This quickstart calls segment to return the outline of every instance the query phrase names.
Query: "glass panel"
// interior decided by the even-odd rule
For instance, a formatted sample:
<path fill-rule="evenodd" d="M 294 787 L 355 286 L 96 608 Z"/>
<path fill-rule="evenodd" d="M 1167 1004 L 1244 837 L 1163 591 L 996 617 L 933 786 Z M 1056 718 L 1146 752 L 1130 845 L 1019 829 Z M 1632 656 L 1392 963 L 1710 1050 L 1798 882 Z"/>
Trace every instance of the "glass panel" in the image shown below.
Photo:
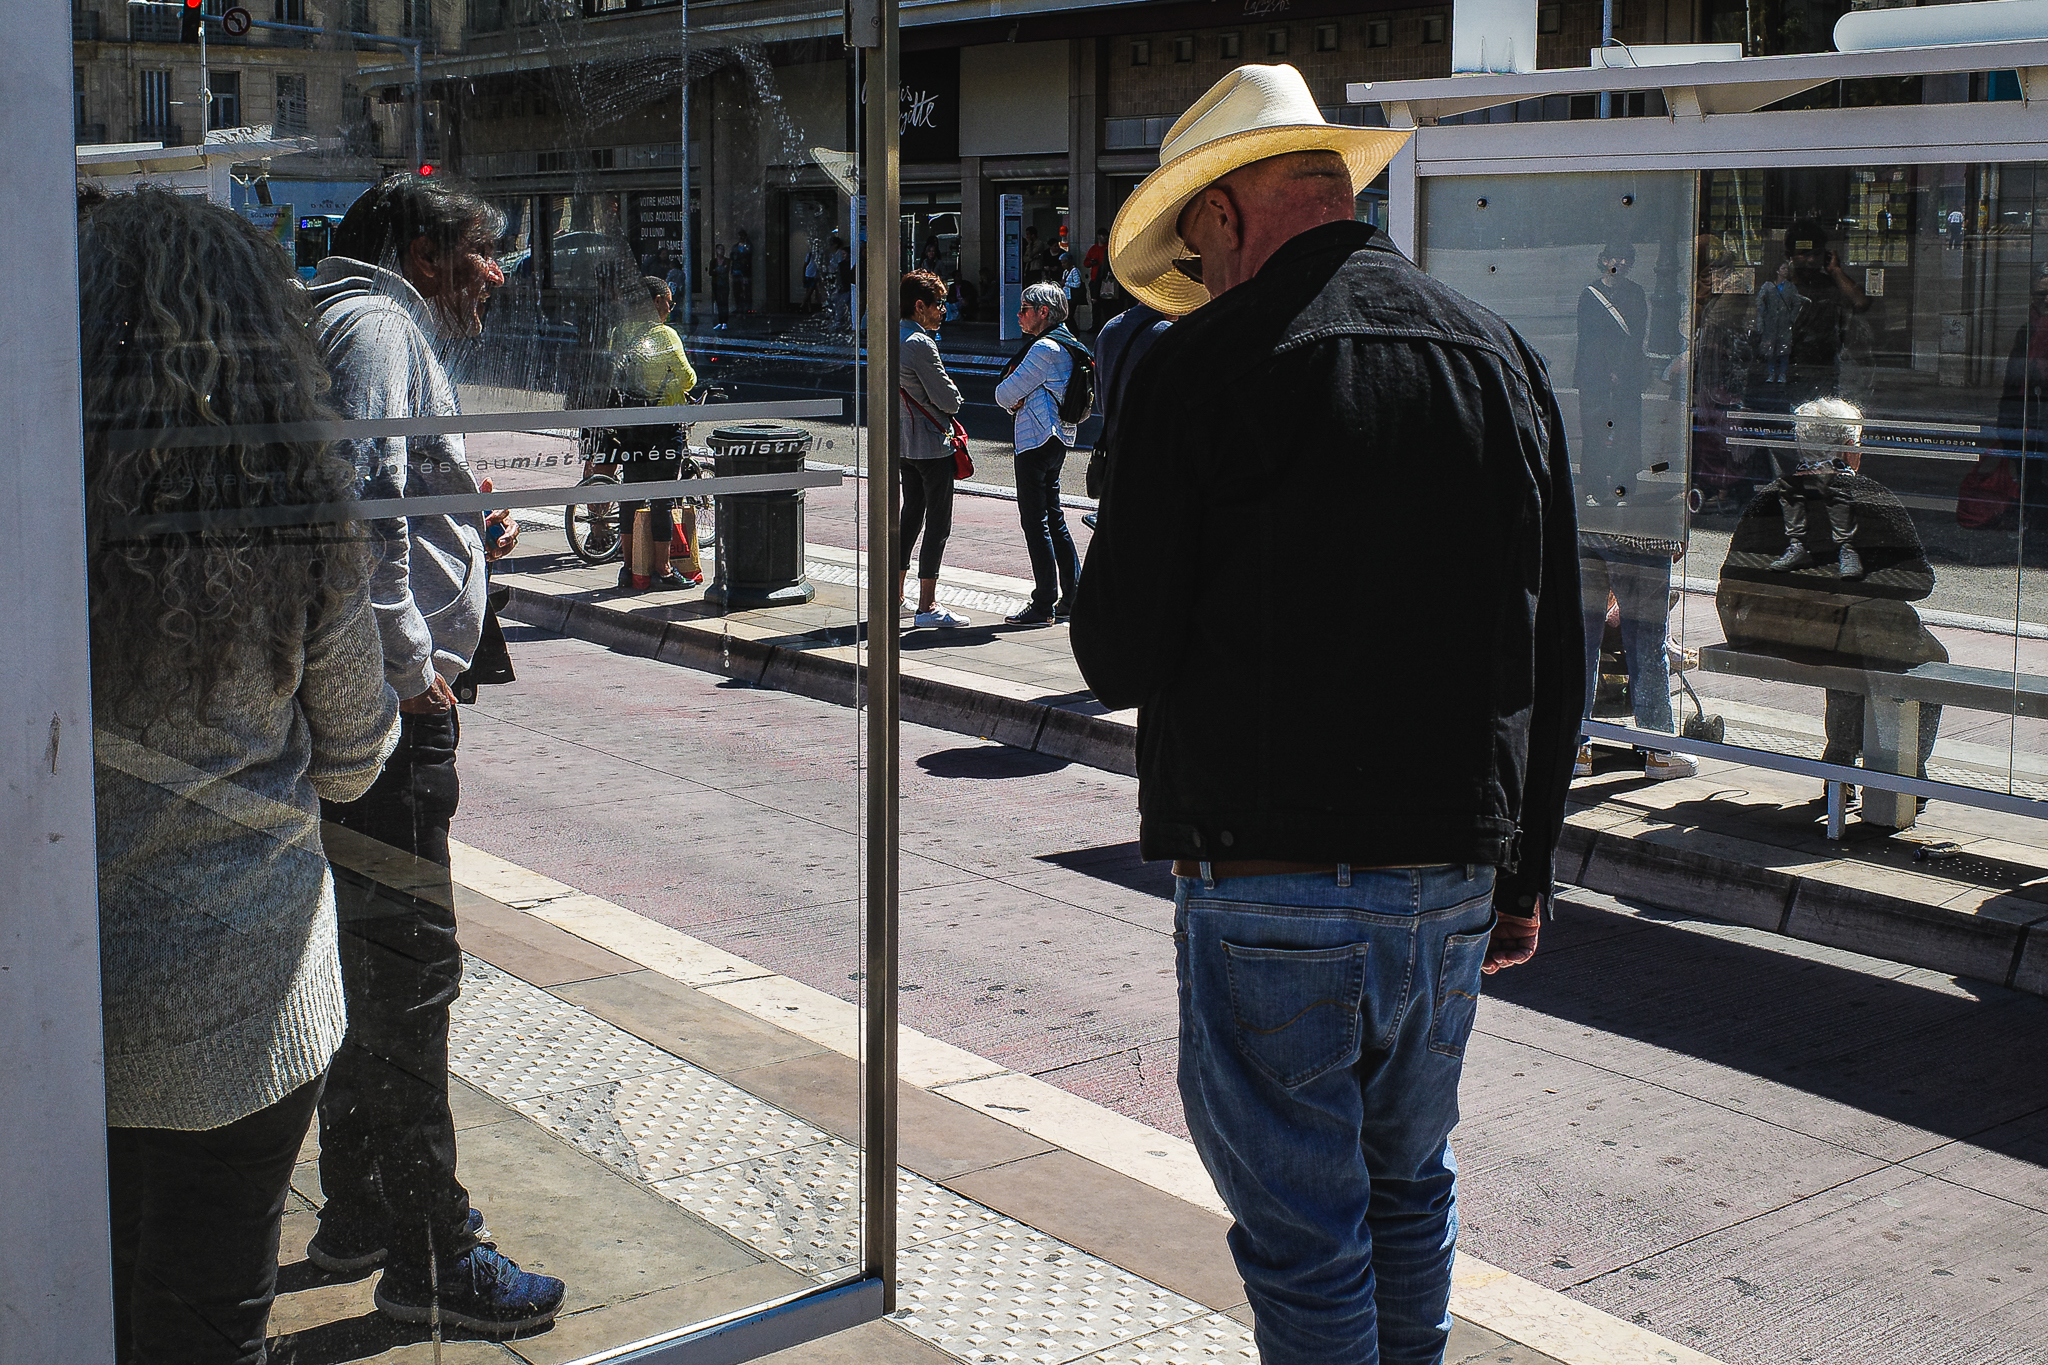
<path fill-rule="evenodd" d="M 862 1274 L 862 1131 L 857 1017 L 864 973 L 863 727 L 852 679 L 864 652 L 865 510 L 858 417 L 855 65 L 839 40 L 722 19 L 714 36 L 691 32 L 681 5 L 369 0 L 309 6 L 277 0 L 244 44 L 162 48 L 132 80 L 142 123 L 197 141 L 204 83 L 215 128 L 244 124 L 180 196 L 107 180 L 81 202 L 82 311 L 109 1090 L 122 1282 L 161 1277 L 225 1315 L 262 1295 L 273 1198 L 284 1203 L 272 1351 L 290 1360 L 426 1359 L 429 1325 L 554 1332 L 545 1354 L 573 1359 Z M 957 270 L 960 193 L 948 185 L 912 204 L 907 249 Z M 757 688 L 768 662 L 809 656 L 804 693 Z M 129 1329 L 174 1354 L 144 1295 Z"/>
<path fill-rule="evenodd" d="M 1434 179 L 1423 183 L 1425 266 L 1511 320 L 1549 361 L 1569 430 L 1579 491 L 1588 624 L 1600 647 L 1591 715 L 1645 729 L 2031 797 L 2048 794 L 2042 730 L 2044 657 L 2042 401 L 2048 394 L 2048 226 L 2036 213 L 2041 166 L 1964 164 Z M 1914 821 L 1911 800 L 1866 789 L 1861 818 L 1894 828 Z"/>
<path fill-rule="evenodd" d="M 2015 674 L 2040 673 L 2037 646 L 2014 627 L 2023 579 L 2018 475 L 2033 444 L 2040 305 L 2028 301 L 2045 253 L 2034 245 L 2036 166 L 1944 165 L 1710 172 L 1701 204 L 1697 325 L 1694 566 L 1717 576 L 1700 584 L 1685 643 L 1702 651 L 1701 693 L 1736 743 L 2004 792 L 2040 794 L 2039 731 L 2015 706 Z M 1909 800 L 1866 789 L 1862 818 L 1887 826 L 1913 823 Z"/>
<path fill-rule="evenodd" d="M 1592 714 L 1667 733 L 1676 729 L 1667 649 L 1672 593 L 1686 565 L 1688 434 L 1684 318 L 1691 282 L 1694 177 L 1687 173 L 1443 178 L 1424 182 L 1425 266 L 1431 273 L 1500 313 L 1544 356 L 1566 423 L 1579 497 L 1581 565 L 1590 646 L 1600 649 L 1611 628 L 1621 677 L 1612 683 L 1609 661 L 1593 668 Z"/>

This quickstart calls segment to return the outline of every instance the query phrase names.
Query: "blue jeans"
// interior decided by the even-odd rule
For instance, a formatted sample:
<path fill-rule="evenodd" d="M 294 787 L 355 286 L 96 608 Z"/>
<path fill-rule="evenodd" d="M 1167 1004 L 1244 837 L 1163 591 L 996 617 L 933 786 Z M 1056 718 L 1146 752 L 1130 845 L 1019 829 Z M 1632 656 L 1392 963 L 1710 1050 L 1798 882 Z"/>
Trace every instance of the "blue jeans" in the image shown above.
<path fill-rule="evenodd" d="M 1228 1238 L 1256 1317 L 1256 1339 L 1263 1365 L 1437 1365 L 1448 1339 L 1451 1263 L 1456 1235 L 1456 1168 L 1447 1139 L 1458 1118 L 1457 1091 L 1492 922 L 1493 868 L 1441 867 L 1223 879 L 1177 878 L 1176 934 L 1181 1016 L 1179 1084 L 1191 1136 L 1236 1223 Z"/>
<path fill-rule="evenodd" d="M 1586 688 L 1583 715 L 1590 716 L 1598 681 L 1598 660 L 1609 591 L 1617 601 L 1633 718 L 1637 728 L 1665 733 L 1675 732 L 1667 647 L 1672 561 L 1668 553 L 1634 551 L 1582 541 L 1579 550 L 1586 654 Z"/>

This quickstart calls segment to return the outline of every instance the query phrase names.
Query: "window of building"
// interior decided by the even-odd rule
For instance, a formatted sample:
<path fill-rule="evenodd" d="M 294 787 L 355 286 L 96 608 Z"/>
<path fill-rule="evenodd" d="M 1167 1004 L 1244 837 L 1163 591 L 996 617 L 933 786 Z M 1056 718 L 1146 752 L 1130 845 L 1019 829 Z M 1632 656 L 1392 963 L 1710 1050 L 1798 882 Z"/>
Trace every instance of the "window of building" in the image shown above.
<path fill-rule="evenodd" d="M 1130 52 L 1130 62 L 1132 66 L 1145 66 L 1151 63 L 1151 45 L 1149 40 L 1136 40 L 1131 43 Z"/>
<path fill-rule="evenodd" d="M 1234 32 L 1219 34 L 1218 43 L 1218 57 L 1224 59 L 1237 59 L 1241 53 L 1241 34 Z"/>
<path fill-rule="evenodd" d="M 1124 150 L 1159 146 L 1172 121 L 1167 115 L 1109 119 L 1104 122 L 1104 149 Z"/>
<path fill-rule="evenodd" d="M 401 36 L 430 39 L 435 36 L 435 22 L 433 0 L 401 0 Z"/>
<path fill-rule="evenodd" d="M 306 15 L 305 0 L 275 0 L 273 8 L 273 17 L 275 21 L 296 24 L 303 24 L 307 22 Z"/>
<path fill-rule="evenodd" d="M 1441 14 L 1425 15 L 1421 21 L 1421 41 L 1426 44 L 1442 43 L 1446 41 L 1447 27 L 1446 15 Z"/>
<path fill-rule="evenodd" d="M 1341 30 L 1338 24 L 1319 24 L 1315 31 L 1315 49 L 1320 52 L 1339 51 Z"/>
<path fill-rule="evenodd" d="M 208 75 L 212 95 L 207 126 L 211 129 L 243 127 L 241 103 L 240 72 L 215 69 Z"/>
<path fill-rule="evenodd" d="M 1176 62 L 1190 62 L 1194 59 L 1195 47 L 1195 40 L 1192 35 L 1174 38 L 1174 58 Z"/>
<path fill-rule="evenodd" d="M 274 132 L 281 134 L 303 134 L 308 130 L 307 111 L 306 77 L 302 74 L 287 73 L 277 75 L 275 82 L 276 103 L 273 124 Z"/>
<path fill-rule="evenodd" d="M 1545 34 L 1558 33 L 1562 31 L 1562 4 L 1539 5 L 1538 12 L 1538 32 Z"/>
<path fill-rule="evenodd" d="M 77 140 L 81 143 L 85 141 L 84 131 L 86 127 L 85 74 L 84 68 L 75 66 L 73 91 L 74 123 Z"/>
<path fill-rule="evenodd" d="M 141 128 L 161 128 L 171 123 L 170 76 L 169 70 L 143 70 L 138 73 L 138 122 Z M 158 137 L 143 137 L 138 129 L 138 140 L 162 140 Z"/>
<path fill-rule="evenodd" d="M 1367 48 L 1391 47 L 1391 21 L 1382 19 L 1367 22 L 1364 29 Z"/>
<path fill-rule="evenodd" d="M 1266 37 L 1266 51 L 1268 55 L 1285 55 L 1288 50 L 1288 31 L 1283 28 L 1268 31 Z"/>

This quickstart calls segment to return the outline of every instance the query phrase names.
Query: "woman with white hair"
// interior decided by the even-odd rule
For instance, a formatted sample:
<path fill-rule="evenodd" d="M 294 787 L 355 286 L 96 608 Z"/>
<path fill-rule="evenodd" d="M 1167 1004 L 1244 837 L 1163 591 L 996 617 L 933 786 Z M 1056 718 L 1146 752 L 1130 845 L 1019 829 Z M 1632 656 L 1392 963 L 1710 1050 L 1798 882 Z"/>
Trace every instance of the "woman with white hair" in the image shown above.
<path fill-rule="evenodd" d="M 1019 515 L 1033 572 L 1034 590 L 1027 608 L 1006 618 L 1009 624 L 1040 625 L 1064 619 L 1069 613 L 1079 568 L 1078 556 L 1060 504 L 1060 476 L 1066 454 L 1077 439 L 1077 424 L 1061 420 L 1060 407 L 1079 363 L 1093 363 L 1087 348 L 1065 327 L 1069 306 L 1066 292 L 1058 283 L 1038 282 L 1024 288 L 1017 320 L 1032 342 L 1008 363 L 995 390 L 996 401 L 1014 416 L 1015 468 Z"/>

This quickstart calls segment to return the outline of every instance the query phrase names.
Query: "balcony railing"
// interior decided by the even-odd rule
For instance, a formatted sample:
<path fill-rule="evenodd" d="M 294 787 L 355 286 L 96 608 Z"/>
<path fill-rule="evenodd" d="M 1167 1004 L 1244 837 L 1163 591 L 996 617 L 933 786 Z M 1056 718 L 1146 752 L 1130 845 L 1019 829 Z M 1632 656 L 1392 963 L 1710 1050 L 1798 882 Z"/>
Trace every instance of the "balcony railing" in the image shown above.
<path fill-rule="evenodd" d="M 72 15 L 72 32 L 73 40 L 83 42 L 101 40 L 101 14 L 96 10 L 73 10 Z"/>
<path fill-rule="evenodd" d="M 167 147 L 185 145 L 185 133 L 181 124 L 173 122 L 160 124 L 138 123 L 133 125 L 131 140 L 137 142 L 160 142 Z"/>

